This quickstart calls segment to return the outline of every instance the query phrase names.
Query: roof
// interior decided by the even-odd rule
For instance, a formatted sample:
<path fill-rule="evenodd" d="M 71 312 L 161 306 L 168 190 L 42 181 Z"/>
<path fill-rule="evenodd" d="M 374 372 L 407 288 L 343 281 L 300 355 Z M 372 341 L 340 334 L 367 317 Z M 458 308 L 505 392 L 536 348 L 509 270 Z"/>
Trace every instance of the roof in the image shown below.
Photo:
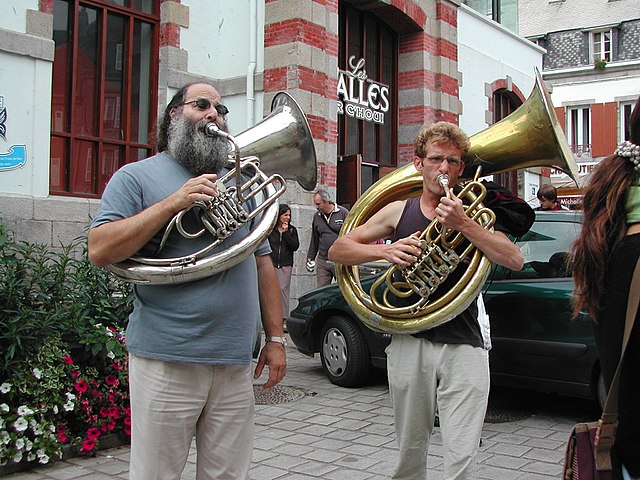
<path fill-rule="evenodd" d="M 591 29 L 599 26 L 612 25 L 625 21 L 640 19 L 640 0 L 519 0 L 519 34 L 525 37 L 541 36 L 547 33 L 560 31 L 582 29 Z"/>

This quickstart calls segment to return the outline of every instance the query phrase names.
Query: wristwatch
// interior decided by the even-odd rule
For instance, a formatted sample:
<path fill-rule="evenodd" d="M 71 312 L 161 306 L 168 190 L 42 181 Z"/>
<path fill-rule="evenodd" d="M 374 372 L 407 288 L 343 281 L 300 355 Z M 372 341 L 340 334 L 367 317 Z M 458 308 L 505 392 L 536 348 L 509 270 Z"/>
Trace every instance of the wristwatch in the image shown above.
<path fill-rule="evenodd" d="M 272 342 L 279 343 L 284 347 L 288 346 L 287 345 L 286 338 L 283 336 L 267 336 L 265 340 L 267 342 Z"/>

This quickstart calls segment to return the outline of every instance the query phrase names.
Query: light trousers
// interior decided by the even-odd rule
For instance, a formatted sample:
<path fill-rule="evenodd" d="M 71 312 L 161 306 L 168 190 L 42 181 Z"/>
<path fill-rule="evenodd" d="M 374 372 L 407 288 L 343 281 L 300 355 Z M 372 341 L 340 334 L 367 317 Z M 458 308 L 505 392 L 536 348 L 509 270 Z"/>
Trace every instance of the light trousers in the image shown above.
<path fill-rule="evenodd" d="M 387 350 L 388 377 L 399 452 L 399 464 L 392 478 L 399 480 L 423 480 L 427 478 L 428 449 L 437 412 L 439 419 L 443 446 L 444 480 L 474 480 L 476 473 L 476 457 L 488 401 L 489 385 L 488 350 L 467 345 L 435 343 L 408 335 L 395 335 Z"/>
<path fill-rule="evenodd" d="M 290 292 L 290 288 L 292 272 L 293 266 L 283 266 L 279 268 L 275 268 L 275 272 L 279 284 L 281 296 L 282 314 L 284 319 L 288 318 L 290 312 L 289 308 Z"/>
<path fill-rule="evenodd" d="M 243 480 L 248 478 L 253 448 L 255 403 L 252 384 L 251 365 L 225 366 L 167 362 L 130 355 L 129 364 L 130 400 L 132 412 L 132 426 L 130 472 L 130 480 L 179 480 L 187 460 L 190 446 L 195 434 L 197 454 L 196 480 Z"/>

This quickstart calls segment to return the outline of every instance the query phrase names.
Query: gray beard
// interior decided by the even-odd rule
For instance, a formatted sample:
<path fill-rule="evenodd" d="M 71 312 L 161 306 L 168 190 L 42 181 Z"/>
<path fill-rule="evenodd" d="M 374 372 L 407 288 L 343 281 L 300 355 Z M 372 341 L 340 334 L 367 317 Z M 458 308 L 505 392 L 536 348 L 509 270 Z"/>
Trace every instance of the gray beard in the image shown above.
<path fill-rule="evenodd" d="M 168 129 L 168 149 L 176 161 L 196 176 L 206 173 L 219 173 L 228 161 L 229 149 L 229 141 L 217 136 L 207 136 L 204 132 L 204 126 L 209 122 L 203 121 L 193 124 L 185 116 L 180 116 L 172 121 Z"/>

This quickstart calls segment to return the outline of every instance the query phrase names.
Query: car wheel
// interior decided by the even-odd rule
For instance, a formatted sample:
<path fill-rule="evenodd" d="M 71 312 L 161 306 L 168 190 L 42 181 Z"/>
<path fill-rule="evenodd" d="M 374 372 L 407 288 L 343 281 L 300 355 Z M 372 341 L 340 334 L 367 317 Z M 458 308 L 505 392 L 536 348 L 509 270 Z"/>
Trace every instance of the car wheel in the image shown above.
<path fill-rule="evenodd" d="M 346 387 L 356 387 L 365 383 L 369 376 L 371 368 L 369 353 L 363 334 L 352 319 L 336 316 L 329 318 L 323 327 L 321 337 L 320 356 L 324 372 L 332 383 Z"/>

